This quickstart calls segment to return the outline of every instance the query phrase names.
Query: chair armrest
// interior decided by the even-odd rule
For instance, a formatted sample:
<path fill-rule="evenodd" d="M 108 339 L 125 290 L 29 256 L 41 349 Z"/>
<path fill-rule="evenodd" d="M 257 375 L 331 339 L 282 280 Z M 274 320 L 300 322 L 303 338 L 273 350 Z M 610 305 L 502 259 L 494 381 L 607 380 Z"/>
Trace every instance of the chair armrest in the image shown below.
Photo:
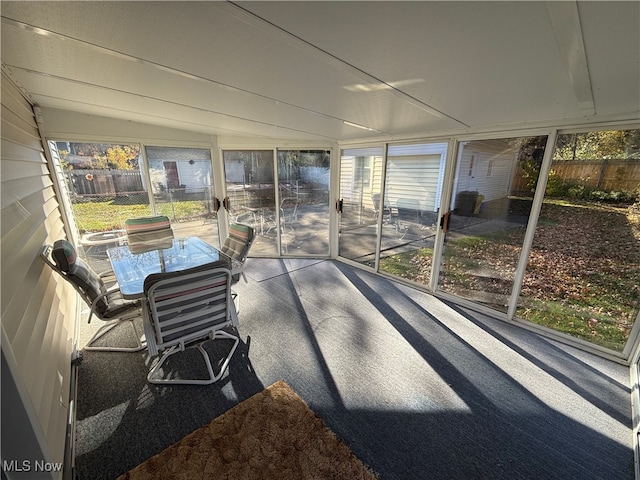
<path fill-rule="evenodd" d="M 245 223 L 247 219 L 250 219 L 253 225 L 254 223 L 254 226 L 257 222 L 256 213 L 252 211 L 246 211 L 239 213 L 236 217 L 235 221 L 238 223 Z"/>
<path fill-rule="evenodd" d="M 99 301 L 109 296 L 109 294 L 114 292 L 110 292 L 108 291 L 99 295 L 91 302 L 90 309 L 90 313 L 88 318 L 87 321 L 88 325 L 91 321 L 92 317 L 96 310 L 96 307 Z"/>
<path fill-rule="evenodd" d="M 98 276 L 102 279 L 105 284 L 111 285 L 107 288 L 110 290 L 114 288 L 114 286 L 117 287 L 117 279 L 114 272 L 109 270 L 98 274 Z"/>
<path fill-rule="evenodd" d="M 91 302 L 89 318 L 88 317 L 87 323 L 90 323 L 92 317 L 95 312 L 96 304 L 101 300 L 108 297 L 114 293 L 119 292 L 119 287 L 117 283 L 115 285 L 108 289 L 106 292 L 99 295 Z"/>

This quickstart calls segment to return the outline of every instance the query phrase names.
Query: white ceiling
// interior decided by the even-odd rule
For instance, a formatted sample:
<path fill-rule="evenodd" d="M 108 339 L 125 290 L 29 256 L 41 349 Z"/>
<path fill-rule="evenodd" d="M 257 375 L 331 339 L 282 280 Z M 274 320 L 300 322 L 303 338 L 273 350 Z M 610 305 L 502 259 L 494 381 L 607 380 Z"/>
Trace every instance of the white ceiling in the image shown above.
<path fill-rule="evenodd" d="M 2 65 L 38 105 L 213 134 L 312 140 L 363 140 L 369 138 L 397 138 L 441 132 L 471 131 L 618 120 L 640 119 L 640 2 L 522 2 L 518 1 L 376 2 L 347 1 L 337 2 L 2 2 Z"/>

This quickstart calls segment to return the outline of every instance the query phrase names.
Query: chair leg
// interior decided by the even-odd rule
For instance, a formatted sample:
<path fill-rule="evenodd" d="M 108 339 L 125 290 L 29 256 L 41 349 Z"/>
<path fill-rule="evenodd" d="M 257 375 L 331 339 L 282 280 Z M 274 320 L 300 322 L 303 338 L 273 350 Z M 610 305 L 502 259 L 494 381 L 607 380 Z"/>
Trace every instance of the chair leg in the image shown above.
<path fill-rule="evenodd" d="M 107 322 L 93 335 L 83 350 L 94 351 L 130 352 L 139 352 L 146 348 L 146 343 L 141 339 L 142 335 L 138 333 L 134 323 L 134 318 L 118 319 Z M 117 326 L 123 323 L 129 323 L 133 331 L 134 338 L 136 339 L 136 347 L 128 347 L 106 346 L 102 347 L 98 346 L 92 346 L 93 342 L 97 340 Z"/>
<path fill-rule="evenodd" d="M 211 384 L 219 380 L 224 374 L 239 343 L 239 337 L 222 330 L 213 333 L 213 337 L 199 342 L 193 346 L 199 350 L 203 357 L 209 376 L 207 379 L 197 379 L 159 378 L 155 375 L 160 371 L 162 366 L 171 355 L 184 351 L 185 347 L 181 344 L 172 346 L 163 353 L 159 360 L 151 369 L 148 374 L 147 379 L 150 383 L 157 384 L 165 384 L 169 383 L 176 384 L 185 384 L 206 385 Z M 210 358 L 203 346 L 206 342 L 219 338 L 229 339 L 234 341 L 233 345 L 226 356 L 218 374 L 214 373 Z"/>
<path fill-rule="evenodd" d="M 233 304 L 230 308 L 230 313 L 232 321 L 232 324 L 236 329 L 239 328 L 239 321 L 238 317 L 239 309 L 239 297 L 237 293 L 232 291 L 231 295 Z"/>

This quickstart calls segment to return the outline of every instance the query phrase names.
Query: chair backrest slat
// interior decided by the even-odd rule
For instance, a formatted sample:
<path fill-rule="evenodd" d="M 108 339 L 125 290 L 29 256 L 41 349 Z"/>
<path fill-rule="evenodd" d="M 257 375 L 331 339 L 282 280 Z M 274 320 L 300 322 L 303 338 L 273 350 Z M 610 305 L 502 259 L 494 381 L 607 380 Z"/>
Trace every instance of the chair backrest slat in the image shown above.
<path fill-rule="evenodd" d="M 190 339 L 192 335 L 195 339 L 203 337 L 202 332 L 210 332 L 212 322 L 217 325 L 226 322 L 226 310 L 220 306 L 216 307 L 209 307 L 198 310 L 197 314 L 192 313 L 188 314 L 179 315 L 169 320 L 164 320 L 162 324 L 161 343 L 165 345 L 177 339 Z"/>
<path fill-rule="evenodd" d="M 230 272 L 227 261 L 220 261 L 182 271 L 150 275 L 145 279 L 144 290 L 148 303 L 149 313 L 154 325 L 155 342 L 160 349 L 176 344 L 185 343 L 195 339 L 203 338 L 212 333 L 231 324 L 231 316 L 229 308 L 230 297 Z"/>

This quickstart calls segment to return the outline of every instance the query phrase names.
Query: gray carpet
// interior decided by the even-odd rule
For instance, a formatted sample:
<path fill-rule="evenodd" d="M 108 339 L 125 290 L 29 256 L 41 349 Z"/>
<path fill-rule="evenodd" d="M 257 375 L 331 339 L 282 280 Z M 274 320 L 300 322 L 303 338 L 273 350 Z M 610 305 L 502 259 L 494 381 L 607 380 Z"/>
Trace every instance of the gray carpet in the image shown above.
<path fill-rule="evenodd" d="M 355 453 L 385 479 L 634 479 L 633 452 L 631 445 L 631 413 L 628 369 L 541 337 L 521 328 L 445 303 L 429 295 L 341 263 L 331 261 L 250 259 L 247 268 L 249 283 L 239 282 L 235 288 L 240 297 L 240 334 L 243 341 L 222 381 L 210 386 L 159 386 L 146 383 L 149 360 L 144 352 L 134 354 L 86 352 L 79 370 L 76 458 L 76 469 L 79 479 L 113 479 L 275 381 L 284 379 Z"/>

